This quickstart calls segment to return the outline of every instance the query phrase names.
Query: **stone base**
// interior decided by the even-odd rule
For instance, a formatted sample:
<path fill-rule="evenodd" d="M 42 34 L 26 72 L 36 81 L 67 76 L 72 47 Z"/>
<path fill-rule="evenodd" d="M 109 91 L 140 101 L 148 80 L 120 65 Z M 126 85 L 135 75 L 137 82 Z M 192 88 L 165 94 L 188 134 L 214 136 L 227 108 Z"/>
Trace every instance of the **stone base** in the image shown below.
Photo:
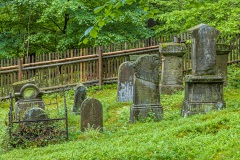
<path fill-rule="evenodd" d="M 163 109 L 161 105 L 149 105 L 145 104 L 147 105 L 135 105 L 130 108 L 130 123 L 134 123 L 136 121 L 140 121 L 145 122 L 147 117 L 149 117 L 153 116 L 155 117 L 151 117 L 156 121 L 158 121 L 163 119 Z"/>
<path fill-rule="evenodd" d="M 226 105 L 224 101 L 223 100 L 223 78 L 216 76 L 198 76 L 188 75 L 187 77 L 186 75 L 185 88 L 185 95 L 183 105 L 181 112 L 181 115 L 185 117 L 189 115 L 196 114 L 204 114 L 210 111 L 223 109 Z"/>
<path fill-rule="evenodd" d="M 184 117 L 187 117 L 191 115 L 198 114 L 206 114 L 208 112 L 216 110 L 221 110 L 226 107 L 226 103 L 224 102 L 192 102 L 184 101 L 183 103 L 183 107 L 181 111 L 181 115 Z"/>
<path fill-rule="evenodd" d="M 160 94 L 169 94 L 169 95 L 173 94 L 178 91 L 182 91 L 183 90 L 183 86 L 181 85 L 160 85 Z"/>

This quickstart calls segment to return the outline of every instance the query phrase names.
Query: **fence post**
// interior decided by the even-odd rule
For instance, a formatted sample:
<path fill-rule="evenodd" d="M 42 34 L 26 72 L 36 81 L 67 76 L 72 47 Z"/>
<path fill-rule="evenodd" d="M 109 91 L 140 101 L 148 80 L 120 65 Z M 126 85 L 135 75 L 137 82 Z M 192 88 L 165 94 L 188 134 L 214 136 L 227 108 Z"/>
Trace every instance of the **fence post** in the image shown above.
<path fill-rule="evenodd" d="M 97 51 L 98 49 L 98 58 L 99 56 L 98 61 L 99 75 L 98 76 L 99 80 L 99 84 L 98 84 L 101 89 L 102 83 L 103 74 L 102 71 L 103 71 L 102 66 L 103 68 L 102 61 L 102 54 L 101 47 L 98 47 Z"/>
<path fill-rule="evenodd" d="M 22 73 L 22 68 L 23 60 L 24 59 L 20 58 L 18 60 L 18 81 L 21 81 L 22 79 L 23 74 Z"/>
<path fill-rule="evenodd" d="M 73 64 L 71 64 L 70 69 L 70 83 L 73 84 L 73 78 L 74 80 L 73 75 Z M 70 57 L 73 58 L 73 49 L 71 49 L 70 52 Z"/>

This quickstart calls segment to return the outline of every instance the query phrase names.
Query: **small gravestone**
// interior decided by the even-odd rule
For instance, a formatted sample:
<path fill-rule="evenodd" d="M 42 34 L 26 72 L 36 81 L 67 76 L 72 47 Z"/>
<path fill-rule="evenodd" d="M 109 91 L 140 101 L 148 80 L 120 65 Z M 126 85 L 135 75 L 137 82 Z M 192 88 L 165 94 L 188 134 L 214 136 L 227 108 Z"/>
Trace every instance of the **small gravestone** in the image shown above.
<path fill-rule="evenodd" d="M 133 88 L 134 72 L 133 68 L 132 63 L 127 61 L 127 62 L 122 63 L 119 67 L 118 76 L 118 84 L 117 97 L 117 101 L 122 102 L 129 102 L 133 100 Z"/>
<path fill-rule="evenodd" d="M 41 108 L 35 107 L 37 108 L 33 107 L 35 108 L 32 108 L 27 111 L 26 112 L 23 119 L 26 120 L 39 120 L 48 119 L 48 115 L 46 114 L 45 110 L 44 110 Z"/>
<path fill-rule="evenodd" d="M 77 86 L 74 93 L 74 102 L 72 112 L 76 114 L 79 114 L 80 113 L 80 109 L 83 101 L 87 98 L 87 91 L 86 87 L 82 84 L 81 84 Z"/>
<path fill-rule="evenodd" d="M 216 49 L 216 55 L 217 53 L 216 59 L 216 63 L 217 75 L 223 77 L 224 85 L 225 86 L 227 86 L 228 82 L 227 74 L 227 70 L 228 54 L 231 52 L 230 45 L 224 44 L 217 44 Z"/>
<path fill-rule="evenodd" d="M 98 100 L 94 98 L 88 98 L 84 100 L 81 107 L 81 131 L 83 132 L 90 128 L 93 129 L 99 129 L 102 133 L 103 129 L 103 112 L 102 105 L 99 100 Z"/>
<path fill-rule="evenodd" d="M 185 78 L 185 93 L 183 105 L 181 113 L 185 117 L 193 114 L 206 113 L 213 110 L 219 110 L 224 108 L 226 104 L 223 100 L 223 78 L 216 75 L 216 38 L 220 32 L 218 30 L 205 24 L 201 24 L 189 30 L 190 33 L 192 33 L 192 69 L 193 67 L 192 75 L 187 75 Z"/>
<path fill-rule="evenodd" d="M 161 79 L 160 90 L 161 94 L 172 94 L 176 91 L 183 90 L 183 75 L 182 62 L 182 58 L 186 50 L 186 46 L 184 44 L 174 43 L 162 43 L 164 44 L 160 44 L 159 50 L 163 55 L 164 56 L 162 66 L 162 74 Z"/>
<path fill-rule="evenodd" d="M 154 120 L 159 120 L 163 118 L 163 110 L 161 105 L 160 104 L 159 83 L 159 71 L 160 59 L 158 55 L 145 55 L 147 56 L 142 56 L 137 59 L 133 64 L 134 70 L 134 84 L 133 101 L 134 105 L 131 107 L 130 112 L 130 122 L 132 123 L 136 120 L 138 120 L 145 121 L 146 119 L 149 115 L 151 112 L 154 116 Z"/>

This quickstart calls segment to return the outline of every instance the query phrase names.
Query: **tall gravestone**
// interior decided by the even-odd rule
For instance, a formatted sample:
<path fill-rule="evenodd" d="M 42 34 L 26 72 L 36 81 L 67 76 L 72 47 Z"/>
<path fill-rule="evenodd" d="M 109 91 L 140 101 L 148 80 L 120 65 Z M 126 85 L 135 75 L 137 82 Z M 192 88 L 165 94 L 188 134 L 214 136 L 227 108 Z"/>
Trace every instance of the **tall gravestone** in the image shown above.
<path fill-rule="evenodd" d="M 79 84 L 75 89 L 74 96 L 74 102 L 72 111 L 73 113 L 78 114 L 80 113 L 80 109 L 83 101 L 87 98 L 87 91 L 86 87 L 82 84 Z"/>
<path fill-rule="evenodd" d="M 123 63 L 119 66 L 118 77 L 118 84 L 117 97 L 117 101 L 122 102 L 129 102 L 133 100 L 133 88 L 134 72 L 133 67 L 131 62 L 128 61 Z"/>
<path fill-rule="evenodd" d="M 83 132 L 90 127 L 91 128 L 95 129 L 99 129 L 102 133 L 103 129 L 103 113 L 102 104 L 97 99 L 93 98 L 88 98 L 84 100 L 81 107 L 81 131 L 83 131 Z"/>
<path fill-rule="evenodd" d="M 220 32 L 218 30 L 205 24 L 200 24 L 188 30 L 192 35 L 192 50 L 191 54 L 192 58 L 192 75 L 187 75 L 185 79 L 185 93 L 183 105 L 181 113 L 185 117 L 189 115 L 201 113 L 206 113 L 213 110 L 219 110 L 225 108 L 225 103 L 223 100 L 223 78 L 216 75 L 216 38 Z"/>
<path fill-rule="evenodd" d="M 130 110 L 130 121 L 132 124 L 136 120 L 138 120 L 145 121 L 147 116 L 151 113 L 153 114 L 155 119 L 159 120 L 163 118 L 163 109 L 161 105 L 160 104 L 159 81 L 159 70 L 160 60 L 159 55 L 145 55 L 147 56 L 142 56 L 137 59 L 133 64 L 134 72 L 134 80 L 133 105 Z"/>
<path fill-rule="evenodd" d="M 227 70 L 228 54 L 231 52 L 230 45 L 224 44 L 217 44 L 216 49 L 216 55 L 217 53 L 216 59 L 216 63 L 217 75 L 221 76 L 223 77 L 224 85 L 225 86 L 227 86 L 228 82 L 227 74 Z"/>
<path fill-rule="evenodd" d="M 160 91 L 161 94 L 171 94 L 175 92 L 176 91 L 183 90 L 183 75 L 182 62 L 182 58 L 186 51 L 186 47 L 185 44 L 173 43 L 161 43 L 159 49 L 160 53 L 162 53 L 164 57 L 163 58 L 161 78 Z"/>

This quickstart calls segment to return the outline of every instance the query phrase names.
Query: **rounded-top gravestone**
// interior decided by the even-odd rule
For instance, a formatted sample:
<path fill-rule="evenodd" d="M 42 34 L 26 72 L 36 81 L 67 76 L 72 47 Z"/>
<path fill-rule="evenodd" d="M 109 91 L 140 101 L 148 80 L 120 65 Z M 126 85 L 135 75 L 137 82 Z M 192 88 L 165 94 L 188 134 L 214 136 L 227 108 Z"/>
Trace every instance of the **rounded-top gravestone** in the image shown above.
<path fill-rule="evenodd" d="M 44 109 L 37 107 L 33 107 L 35 108 L 32 108 L 27 111 L 26 112 L 23 119 L 26 120 L 39 120 L 48 119 L 48 116 L 45 111 L 46 110 L 42 110 Z"/>
<path fill-rule="evenodd" d="M 20 94 L 25 100 L 34 99 L 37 97 L 40 92 L 37 86 L 33 84 L 27 84 L 23 86 L 20 91 Z"/>
<path fill-rule="evenodd" d="M 94 98 L 88 98 L 84 100 L 81 107 L 81 131 L 84 131 L 88 129 L 88 128 L 95 129 L 100 129 L 98 130 L 103 131 L 103 112 L 102 105 L 99 100 L 98 100 Z"/>
<path fill-rule="evenodd" d="M 128 61 L 123 63 L 119 66 L 118 77 L 118 84 L 117 97 L 117 101 L 122 102 L 128 102 L 133 100 L 133 90 L 134 70 L 131 62 Z"/>
<path fill-rule="evenodd" d="M 87 91 L 86 87 L 82 84 L 80 84 L 76 87 L 74 95 L 74 103 L 72 111 L 73 113 L 78 114 L 80 113 L 80 109 L 83 101 L 87 98 Z"/>

